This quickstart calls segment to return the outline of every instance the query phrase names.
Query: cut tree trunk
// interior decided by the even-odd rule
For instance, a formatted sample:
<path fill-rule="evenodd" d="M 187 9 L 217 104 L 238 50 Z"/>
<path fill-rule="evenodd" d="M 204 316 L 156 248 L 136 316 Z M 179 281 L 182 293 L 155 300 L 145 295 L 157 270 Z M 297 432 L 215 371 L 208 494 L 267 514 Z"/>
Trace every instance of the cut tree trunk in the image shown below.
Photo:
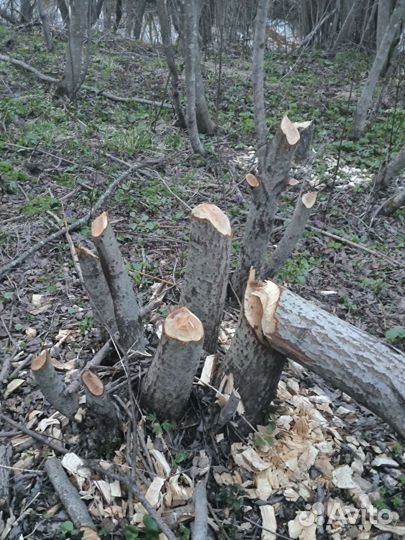
<path fill-rule="evenodd" d="M 363 132 L 366 125 L 368 112 L 372 102 L 374 91 L 380 75 L 385 68 L 391 49 L 392 45 L 396 39 L 400 28 L 405 17 L 405 0 L 398 0 L 396 7 L 392 13 L 380 44 L 377 50 L 374 61 L 367 78 L 358 101 L 353 123 L 352 137 L 358 139 Z"/>
<path fill-rule="evenodd" d="M 343 391 L 386 421 L 403 437 L 405 436 L 405 355 L 396 352 L 376 338 L 364 332 L 273 282 L 268 281 L 264 284 L 258 284 L 251 294 L 261 299 L 263 314 L 260 327 L 267 340 L 274 348 L 323 377 L 327 382 Z"/>
<path fill-rule="evenodd" d="M 271 144 L 267 144 L 262 148 L 258 148 L 259 167 L 258 184 L 252 191 L 252 201 L 247 220 L 237 267 L 233 275 L 232 281 L 233 289 L 241 299 L 251 266 L 255 267 L 259 277 L 264 278 L 269 243 L 280 196 L 282 192 L 288 184 L 289 172 L 296 145 L 300 138 L 299 131 L 291 121 L 285 116 Z"/>
<path fill-rule="evenodd" d="M 266 421 L 270 405 L 276 394 L 278 384 L 285 362 L 285 356 L 272 348 L 260 331 L 260 324 L 262 313 L 261 303 L 252 293 L 256 283 L 252 272 L 246 288 L 240 319 L 230 347 L 227 352 L 219 370 L 216 381 L 216 388 L 220 387 L 224 376 L 232 375 L 235 388 L 241 398 L 246 417 L 251 424 L 255 425 Z"/>
<path fill-rule="evenodd" d="M 79 399 L 77 393 L 73 394 L 65 395 L 66 387 L 61 376 L 58 375 L 48 356 L 47 351 L 43 351 L 40 355 L 33 359 L 31 366 L 33 375 L 45 397 L 53 407 L 64 415 L 70 418 L 74 418 L 79 406 Z"/>
<path fill-rule="evenodd" d="M 191 217 L 190 243 L 180 304 L 190 309 L 202 322 L 205 334 L 204 349 L 211 353 L 216 352 L 218 335 L 223 316 L 229 272 L 231 241 L 231 227 L 228 217 L 215 205 L 203 203 L 192 210 Z"/>
<path fill-rule="evenodd" d="M 317 192 L 308 192 L 302 196 L 300 195 L 297 202 L 292 218 L 275 250 L 270 257 L 268 263 L 265 273 L 266 277 L 274 277 L 283 265 L 292 254 L 297 243 L 302 236 L 311 213 L 311 210 L 316 201 Z"/>
<path fill-rule="evenodd" d="M 378 210 L 375 215 L 375 216 L 380 214 L 386 216 L 390 216 L 396 212 L 399 209 L 405 205 L 405 188 L 401 188 L 396 191 L 392 197 L 388 198 Z"/>
<path fill-rule="evenodd" d="M 197 370 L 201 356 L 204 337 L 204 331 L 200 320 L 184 306 L 172 311 L 165 320 L 163 327 L 163 333 L 157 350 L 149 370 L 143 387 L 142 396 L 144 405 L 151 411 L 155 412 L 159 419 L 178 418 L 182 414 L 187 404 L 192 388 L 193 380 Z"/>
<path fill-rule="evenodd" d="M 76 250 L 82 272 L 84 284 L 92 304 L 95 318 L 101 326 L 107 329 L 109 335 L 113 335 L 117 330 L 117 326 L 115 318 L 113 300 L 105 277 L 102 268 L 99 258 L 91 251 L 84 247 L 78 247 Z"/>
<path fill-rule="evenodd" d="M 297 163 L 301 163 L 305 164 L 309 159 L 310 154 L 313 135 L 314 128 L 314 124 L 311 120 L 310 122 L 304 122 L 296 124 L 296 127 L 302 129 L 299 129 L 300 135 L 300 139 L 297 145 L 294 155 L 294 161 Z"/>
<path fill-rule="evenodd" d="M 114 306 L 115 318 L 120 336 L 120 344 L 126 352 L 132 347 L 139 348 L 143 347 L 143 327 L 138 302 L 129 276 L 126 271 L 124 261 L 106 212 L 104 212 L 92 222 L 92 237 L 97 249 L 103 271 L 110 290 Z"/>

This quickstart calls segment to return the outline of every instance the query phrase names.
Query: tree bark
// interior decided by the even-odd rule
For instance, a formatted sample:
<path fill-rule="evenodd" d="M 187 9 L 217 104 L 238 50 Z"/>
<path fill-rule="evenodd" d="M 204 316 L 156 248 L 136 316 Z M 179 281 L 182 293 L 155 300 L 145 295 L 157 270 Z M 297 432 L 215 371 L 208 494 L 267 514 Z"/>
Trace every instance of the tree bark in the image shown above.
<path fill-rule="evenodd" d="M 378 3 L 377 21 L 376 42 L 376 50 L 380 47 L 384 34 L 388 26 L 389 21 L 394 7 L 395 0 L 379 0 Z"/>
<path fill-rule="evenodd" d="M 20 9 L 20 22 L 24 24 L 25 23 L 30 23 L 32 19 L 33 13 L 33 11 L 35 3 L 31 3 L 31 0 L 21 0 Z"/>
<path fill-rule="evenodd" d="M 82 272 L 85 287 L 94 308 L 94 316 L 101 326 L 107 328 L 109 334 L 112 335 L 117 331 L 117 324 L 115 318 L 113 300 L 105 277 L 102 268 L 99 258 L 92 252 L 84 247 L 78 247 L 76 250 Z"/>
<path fill-rule="evenodd" d="M 10 462 L 12 455 L 12 445 L 0 445 L 0 516 L 4 510 L 5 511 L 8 512 L 10 501 L 10 486 L 9 481 L 12 468 L 10 466 Z"/>
<path fill-rule="evenodd" d="M 254 273 L 251 273 L 246 289 L 240 319 L 230 347 L 227 352 L 221 366 L 216 379 L 216 388 L 220 387 L 224 375 L 232 375 L 235 388 L 240 395 L 247 419 L 254 425 L 265 422 L 269 411 L 269 407 L 276 394 L 277 387 L 285 362 L 284 355 L 274 350 L 264 337 L 260 329 L 262 310 L 259 299 L 253 295 L 256 285 Z"/>
<path fill-rule="evenodd" d="M 309 192 L 301 196 L 300 194 L 297 202 L 292 218 L 276 249 L 270 256 L 265 273 L 267 277 L 274 277 L 283 265 L 292 254 L 297 243 L 302 236 L 311 213 L 311 210 L 315 203 L 317 194 L 314 192 Z"/>
<path fill-rule="evenodd" d="M 254 295 L 260 299 L 263 312 L 261 323 L 261 331 L 272 347 L 323 377 L 330 384 L 342 390 L 386 421 L 403 437 L 405 436 L 405 356 L 394 351 L 375 337 L 371 336 L 271 281 L 257 286 Z"/>
<path fill-rule="evenodd" d="M 396 212 L 399 209 L 405 205 L 405 188 L 400 188 L 395 192 L 393 196 L 387 199 L 379 209 L 376 215 L 380 214 L 386 216 L 390 216 Z"/>
<path fill-rule="evenodd" d="M 43 0 L 37 0 L 37 4 L 39 16 L 41 20 L 45 43 L 48 50 L 52 51 L 53 47 L 53 43 L 52 34 L 49 24 L 48 15 L 46 10 L 43 4 Z"/>
<path fill-rule="evenodd" d="M 132 347 L 139 348 L 143 346 L 143 327 L 138 302 L 132 286 L 132 283 L 125 269 L 124 261 L 106 212 L 104 212 L 92 222 L 92 237 L 97 249 L 103 271 L 110 290 L 114 306 L 115 318 L 119 332 L 120 338 L 120 344 L 126 353 Z"/>
<path fill-rule="evenodd" d="M 259 164 L 258 186 L 253 189 L 251 206 L 248 215 L 240 253 L 237 268 L 233 275 L 232 284 L 237 295 L 241 298 L 248 276 L 250 267 L 254 266 L 260 278 L 264 278 L 266 267 L 266 260 L 268 252 L 268 246 L 279 199 L 282 192 L 287 185 L 289 172 L 296 145 L 299 140 L 299 133 L 294 125 L 285 116 L 271 144 L 265 144 L 264 148 L 258 148 Z"/>
<path fill-rule="evenodd" d="M 388 187 L 391 181 L 397 177 L 405 167 L 405 144 L 400 150 L 397 155 L 388 162 L 378 173 L 374 179 L 374 186 L 376 191 L 382 187 Z"/>
<path fill-rule="evenodd" d="M 392 13 L 379 47 L 377 50 L 374 61 L 367 78 L 358 101 L 353 123 L 352 137 L 357 140 L 364 131 L 366 125 L 368 112 L 372 102 L 374 91 L 380 75 L 385 68 L 393 42 L 396 38 L 405 16 L 405 0 L 398 0 L 396 7 Z"/>
<path fill-rule="evenodd" d="M 77 394 L 65 395 L 66 387 L 62 379 L 56 372 L 48 356 L 47 351 L 43 351 L 40 355 L 33 359 L 31 366 L 33 375 L 39 386 L 43 394 L 52 406 L 64 415 L 70 418 L 74 418 L 79 406 L 79 399 Z"/>
<path fill-rule="evenodd" d="M 146 0 L 136 0 L 135 4 L 134 17 L 133 35 L 134 39 L 139 40 L 141 36 L 142 26 L 143 20 L 146 4 Z"/>
<path fill-rule="evenodd" d="M 69 22 L 69 11 L 66 2 L 66 0 L 57 0 L 57 5 L 61 15 L 62 19 L 64 25 L 67 26 Z"/>
<path fill-rule="evenodd" d="M 103 18 L 104 30 L 108 32 L 112 31 L 113 24 L 114 2 L 113 0 L 104 0 L 103 7 L 102 6 Z"/>
<path fill-rule="evenodd" d="M 166 0 L 157 0 L 156 2 L 160 28 L 162 41 L 165 54 L 171 78 L 172 98 L 173 106 L 175 110 L 179 127 L 184 128 L 186 127 L 186 123 L 182 107 L 180 101 L 179 87 L 180 83 L 171 39 L 171 35 L 169 14 L 167 9 Z"/>
<path fill-rule="evenodd" d="M 68 43 L 66 49 L 66 63 L 64 77 L 62 83 L 62 87 L 64 91 L 71 99 L 75 98 L 84 80 L 82 75 L 83 55 L 83 47 L 86 31 L 88 27 L 89 0 L 69 0 L 69 32 Z"/>
<path fill-rule="evenodd" d="M 203 326 L 197 317 L 184 307 L 174 309 L 165 320 L 161 340 L 147 375 L 142 391 L 142 400 L 146 407 L 151 411 L 155 412 L 160 419 L 178 419 L 184 411 L 192 389 L 193 380 L 197 370 L 201 356 L 204 337 Z"/>
<path fill-rule="evenodd" d="M 231 226 L 228 218 L 219 208 L 212 204 L 204 203 L 194 208 L 191 214 L 191 226 L 189 250 L 180 303 L 190 309 L 202 322 L 205 334 L 204 349 L 210 353 L 216 352 L 218 335 L 223 316 L 229 272 L 231 240 Z"/>

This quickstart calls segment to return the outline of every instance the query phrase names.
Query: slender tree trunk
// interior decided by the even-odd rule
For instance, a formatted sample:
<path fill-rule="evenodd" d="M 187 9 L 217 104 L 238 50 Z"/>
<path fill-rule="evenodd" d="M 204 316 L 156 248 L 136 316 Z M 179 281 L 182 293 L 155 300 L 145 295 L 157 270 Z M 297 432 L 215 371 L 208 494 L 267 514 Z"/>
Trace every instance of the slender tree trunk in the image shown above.
<path fill-rule="evenodd" d="M 397 5 L 392 13 L 387 27 L 376 54 L 374 61 L 367 78 L 358 101 L 353 123 L 353 129 L 352 134 L 353 138 L 358 139 L 364 131 L 366 125 L 368 112 L 371 105 L 375 88 L 379 77 L 386 65 L 392 45 L 397 36 L 398 31 L 401 26 L 405 16 L 405 0 L 398 0 Z"/>
<path fill-rule="evenodd" d="M 112 31 L 113 22 L 114 4 L 114 0 L 104 0 L 103 6 L 102 8 L 103 16 L 104 30 L 108 32 Z"/>
<path fill-rule="evenodd" d="M 195 152 L 204 155 L 205 151 L 199 137 L 196 112 L 196 68 L 198 49 L 198 12 L 196 4 L 196 0 L 185 0 L 184 5 L 184 48 L 185 64 L 186 80 L 187 102 L 187 124 L 192 147 Z"/>
<path fill-rule="evenodd" d="M 57 5 L 61 15 L 62 19 L 64 25 L 67 26 L 69 22 L 69 12 L 68 7 L 66 3 L 66 0 L 57 0 Z"/>
<path fill-rule="evenodd" d="M 83 46 L 88 25 L 89 0 L 69 0 L 69 11 L 70 15 L 69 24 L 69 34 L 68 43 L 66 49 L 66 64 L 64 77 L 62 84 L 65 92 L 71 99 L 75 98 L 83 81 L 82 73 L 83 69 Z"/>
<path fill-rule="evenodd" d="M 395 0 L 379 0 L 378 3 L 377 22 L 376 43 L 376 47 L 377 51 L 380 46 L 386 30 L 395 4 Z"/>
<path fill-rule="evenodd" d="M 171 39 L 171 33 L 169 13 L 167 9 L 166 0 L 157 0 L 157 11 L 159 20 L 162 42 L 171 78 L 172 94 L 172 98 L 173 106 L 175 110 L 179 127 L 184 128 L 186 127 L 186 123 L 182 107 L 180 102 L 179 87 L 180 83 Z"/>
<path fill-rule="evenodd" d="M 20 19 L 21 23 L 27 23 L 31 22 L 33 14 L 34 5 L 36 4 L 30 0 L 21 0 L 20 13 Z"/>
<path fill-rule="evenodd" d="M 386 188 L 393 179 L 398 176 L 405 167 L 405 144 L 400 150 L 397 155 L 388 162 L 379 172 L 374 179 L 375 191 L 382 187 Z"/>
<path fill-rule="evenodd" d="M 53 44 L 52 33 L 49 24 L 48 14 L 43 4 L 43 0 L 37 0 L 37 4 L 39 16 L 41 20 L 45 43 L 48 50 L 51 51 L 53 48 Z"/>
<path fill-rule="evenodd" d="M 142 27 L 145 10 L 146 4 L 146 0 L 136 0 L 135 5 L 134 16 L 134 20 L 133 35 L 134 39 L 139 40 L 141 36 Z"/>

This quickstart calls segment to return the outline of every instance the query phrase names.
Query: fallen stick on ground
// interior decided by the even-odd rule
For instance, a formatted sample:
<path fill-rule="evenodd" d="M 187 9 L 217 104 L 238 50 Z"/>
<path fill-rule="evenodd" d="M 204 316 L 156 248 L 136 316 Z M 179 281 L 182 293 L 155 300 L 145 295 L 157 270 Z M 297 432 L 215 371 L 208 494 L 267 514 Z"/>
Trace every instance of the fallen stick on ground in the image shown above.
<path fill-rule="evenodd" d="M 127 170 L 120 174 L 108 187 L 89 211 L 81 218 L 69 225 L 67 229 L 63 227 L 54 233 L 39 241 L 28 250 L 10 261 L 10 262 L 0 268 L 0 280 L 12 270 L 16 268 L 32 255 L 47 244 L 64 236 L 67 232 L 71 232 L 76 230 L 88 223 L 94 213 L 96 213 L 124 179 L 128 177 L 129 174 L 146 166 L 155 166 L 162 163 L 163 159 L 156 159 L 154 160 L 146 161 L 132 166 Z"/>

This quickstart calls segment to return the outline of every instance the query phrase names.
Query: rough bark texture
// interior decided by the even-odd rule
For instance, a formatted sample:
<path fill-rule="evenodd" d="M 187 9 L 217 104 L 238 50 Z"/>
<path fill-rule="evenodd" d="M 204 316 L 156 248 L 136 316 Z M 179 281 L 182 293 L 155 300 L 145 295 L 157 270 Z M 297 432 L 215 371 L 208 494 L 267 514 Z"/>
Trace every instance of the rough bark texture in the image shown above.
<path fill-rule="evenodd" d="M 274 277 L 283 265 L 292 254 L 297 243 L 302 236 L 311 213 L 311 209 L 315 203 L 316 197 L 316 193 L 308 193 L 299 197 L 291 220 L 277 247 L 270 257 L 265 271 L 266 277 Z"/>
<path fill-rule="evenodd" d="M 62 19 L 64 25 L 67 25 L 69 21 L 69 11 L 65 0 L 57 0 L 57 5 L 61 15 Z"/>
<path fill-rule="evenodd" d="M 40 387 L 43 394 L 52 406 L 64 415 L 72 419 L 77 412 L 79 405 L 78 394 L 65 395 L 65 391 L 66 387 L 61 376 L 58 375 L 49 358 L 46 351 L 44 351 L 32 361 L 31 369 L 34 377 Z"/>
<path fill-rule="evenodd" d="M 321 376 L 332 385 L 342 390 L 389 423 L 401 436 L 405 436 L 405 356 L 395 352 L 382 342 L 291 292 L 271 282 L 267 283 L 254 293 L 260 298 L 264 311 L 262 319 L 262 331 L 273 347 Z"/>
<path fill-rule="evenodd" d="M 392 215 L 397 210 L 405 205 L 405 188 L 401 188 L 391 197 L 385 201 L 382 207 L 380 208 L 378 213 L 383 215 L 388 216 Z"/>
<path fill-rule="evenodd" d="M 253 197 L 246 224 L 237 268 L 232 279 L 232 285 L 237 295 L 241 298 L 251 265 L 255 267 L 259 276 L 262 277 L 266 269 L 266 258 L 275 215 L 278 207 L 279 198 L 288 181 L 289 170 L 294 153 L 296 143 L 292 144 L 292 139 L 280 128 L 273 139 L 271 145 L 265 144 L 264 153 L 258 150 L 259 162 L 258 187 L 254 188 L 252 193 Z"/>
<path fill-rule="evenodd" d="M 207 102 L 205 94 L 204 84 L 201 70 L 200 55 L 197 39 L 197 51 L 195 68 L 196 74 L 196 113 L 198 129 L 200 133 L 211 135 L 216 131 L 216 127 L 210 116 Z"/>
<path fill-rule="evenodd" d="M 297 163 L 301 163 L 305 164 L 308 160 L 310 156 L 311 147 L 313 135 L 314 127 L 314 123 L 310 121 L 309 125 L 308 125 L 299 130 L 300 134 L 300 139 L 297 145 L 294 155 L 294 161 Z"/>
<path fill-rule="evenodd" d="M 92 226 L 92 237 L 97 249 L 103 271 L 110 290 L 113 301 L 115 317 L 120 336 L 120 343 L 125 351 L 132 347 L 143 347 L 143 329 L 138 302 L 129 277 L 126 271 L 124 261 L 120 251 L 119 246 L 111 226 L 108 221 L 108 215 L 104 212 L 93 221 Z"/>
<path fill-rule="evenodd" d="M 353 130 L 352 134 L 353 138 L 359 138 L 365 128 L 366 124 L 368 111 L 371 105 L 375 88 L 379 77 L 386 65 L 392 45 L 397 36 L 399 30 L 405 17 L 405 0 L 398 0 L 396 7 L 392 13 L 378 49 L 372 66 L 370 70 L 358 101 L 353 123 Z"/>
<path fill-rule="evenodd" d="M 160 28 L 162 41 L 165 54 L 171 78 L 172 98 L 173 106 L 175 110 L 179 127 L 184 128 L 186 127 L 186 123 L 182 107 L 180 102 L 179 87 L 179 78 L 175 60 L 175 57 L 172 45 L 171 38 L 170 21 L 166 3 L 166 0 L 157 0 L 156 2 Z"/>
<path fill-rule="evenodd" d="M 53 44 L 52 33 L 49 24 L 48 15 L 46 10 L 43 4 L 43 0 L 37 0 L 37 4 L 39 16 L 41 20 L 45 43 L 48 50 L 51 51 L 53 48 Z"/>
<path fill-rule="evenodd" d="M 58 458 L 52 457 L 46 460 L 45 465 L 45 469 L 49 478 L 65 509 L 77 529 L 89 528 L 95 531 L 96 528 L 85 504 L 80 497 L 79 493 L 70 481 Z"/>
<path fill-rule="evenodd" d="M 388 187 L 389 183 L 396 177 L 400 174 L 403 169 L 405 169 L 405 146 L 403 146 L 396 156 L 383 167 L 376 176 L 374 180 L 375 189 L 379 189 L 381 187 Z"/>
<path fill-rule="evenodd" d="M 212 354 L 216 351 L 219 331 L 223 316 L 229 272 L 231 240 L 231 226 L 228 218 L 219 208 L 211 204 L 204 203 L 194 208 L 191 214 L 191 226 L 189 250 L 180 303 L 190 309 L 202 322 L 205 334 L 204 349 Z"/>
<path fill-rule="evenodd" d="M 69 0 L 69 35 L 66 50 L 66 63 L 64 77 L 62 84 L 65 93 L 71 98 L 75 98 L 78 91 L 83 81 L 82 75 L 83 53 L 83 45 L 85 37 L 86 29 L 88 25 L 88 14 L 89 0 Z"/>
<path fill-rule="evenodd" d="M 9 507 L 10 498 L 9 483 L 10 474 L 11 470 L 10 466 L 10 462 L 12 454 L 12 449 L 11 445 L 0 445 L 0 517 L 3 510 L 7 511 Z"/>
<path fill-rule="evenodd" d="M 377 50 L 381 43 L 383 37 L 388 25 L 389 21 L 394 5 L 394 0 L 378 0 L 377 24 L 376 43 Z"/>
<path fill-rule="evenodd" d="M 185 408 L 191 392 L 194 377 L 198 367 L 202 351 L 204 335 L 203 327 L 199 319 L 186 308 L 182 307 L 176 309 L 166 318 L 160 343 L 148 372 L 143 388 L 143 402 L 148 409 L 156 413 L 160 419 L 177 418 L 181 415 Z"/>
<path fill-rule="evenodd" d="M 274 350 L 264 341 L 259 339 L 244 313 L 242 313 L 235 335 L 223 361 L 217 381 L 217 388 L 224 374 L 232 373 L 234 380 L 234 385 L 241 397 L 247 419 L 254 425 L 265 422 L 269 411 L 269 407 L 276 394 L 277 387 L 285 362 L 284 355 Z"/>
<path fill-rule="evenodd" d="M 115 318 L 113 300 L 106 280 L 102 268 L 99 258 L 91 251 L 83 247 L 78 247 L 76 250 L 82 272 L 84 283 L 91 302 L 94 309 L 94 316 L 102 326 L 108 329 L 109 334 L 114 334 L 117 330 L 117 326 Z"/>
<path fill-rule="evenodd" d="M 204 149 L 199 137 L 196 112 L 196 66 L 198 50 L 198 15 L 195 0 L 185 0 L 184 5 L 184 46 L 185 68 L 186 82 L 187 104 L 187 125 L 192 147 L 195 152 L 204 155 Z"/>

